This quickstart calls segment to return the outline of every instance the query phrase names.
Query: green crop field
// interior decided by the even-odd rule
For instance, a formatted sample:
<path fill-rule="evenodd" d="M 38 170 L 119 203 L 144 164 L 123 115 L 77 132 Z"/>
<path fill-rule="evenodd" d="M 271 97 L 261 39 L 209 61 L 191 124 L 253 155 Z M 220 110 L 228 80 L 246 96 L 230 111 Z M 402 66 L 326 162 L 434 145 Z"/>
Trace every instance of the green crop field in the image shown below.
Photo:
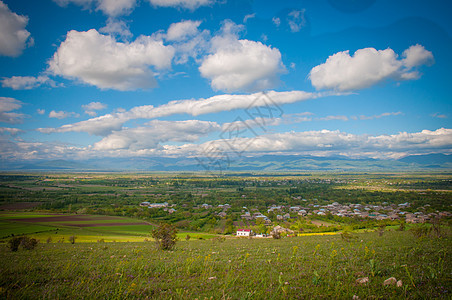
<path fill-rule="evenodd" d="M 146 299 L 318 299 L 351 299 L 355 296 L 361 299 L 450 299 L 452 263 L 450 259 L 452 248 L 450 236 L 445 233 L 442 238 L 416 238 L 409 231 L 389 231 L 380 236 L 376 233 L 357 234 L 348 241 L 341 239 L 341 235 L 308 236 L 279 239 L 249 239 L 245 238 L 178 241 L 175 251 L 158 251 L 152 242 L 140 243 L 40 243 L 35 250 L 10 252 L 5 245 L 0 245 L 0 297 L 4 299 Z M 400 285 L 382 285 L 390 277 L 396 278 Z"/>
<path fill-rule="evenodd" d="M 155 226 L 143 223 L 143 221 L 131 218 L 122 217 L 91 215 L 66 215 L 44 214 L 36 214 L 24 212 L 0 213 L 0 241 L 5 242 L 10 238 L 14 236 L 26 235 L 37 239 L 43 243 L 48 241 L 52 243 L 57 243 L 68 242 L 70 236 L 75 236 L 78 243 L 88 242 L 95 242 L 99 240 L 103 240 L 107 242 L 141 242 L 146 239 L 150 239 L 150 233 Z M 177 235 L 182 239 L 189 235 L 193 238 L 209 239 L 216 235 L 205 233 L 182 232 Z M 55 221 L 48 220 L 54 218 Z"/>
<path fill-rule="evenodd" d="M 151 225 L 119 225 L 117 226 L 98 226 L 90 228 L 91 230 L 99 232 L 104 232 L 109 233 L 120 234 L 136 236 L 140 236 L 149 237 L 149 235 L 150 231 L 155 227 Z"/>
<path fill-rule="evenodd" d="M 41 232 L 45 232 L 53 230 L 55 230 L 55 228 L 50 226 L 46 226 L 34 224 L 15 223 L 9 222 L 0 221 L 0 239 L 2 238 L 9 237 L 13 235 L 23 235 L 36 233 Z"/>

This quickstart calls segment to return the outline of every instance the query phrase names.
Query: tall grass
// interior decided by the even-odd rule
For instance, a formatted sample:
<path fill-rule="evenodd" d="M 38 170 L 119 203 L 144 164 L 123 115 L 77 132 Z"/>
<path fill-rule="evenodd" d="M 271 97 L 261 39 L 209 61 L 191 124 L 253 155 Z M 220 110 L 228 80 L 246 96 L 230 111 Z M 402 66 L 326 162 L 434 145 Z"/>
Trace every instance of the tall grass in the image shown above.
<path fill-rule="evenodd" d="M 153 243 L 110 243 L 40 244 L 36 250 L 12 252 L 4 245 L 0 245 L 0 298 L 35 299 L 39 298 L 66 299 L 82 298 L 89 299 L 146 299 L 265 299 L 310 298 L 350 299 L 355 295 L 361 298 L 450 298 L 452 264 L 450 258 L 452 245 L 450 235 L 442 238 L 418 239 L 408 232 L 388 231 L 381 237 L 376 233 L 356 234 L 357 238 L 345 240 L 338 236 L 308 236 L 278 239 L 253 239 L 199 240 L 179 241 L 174 251 L 157 251 Z M 391 277 L 402 280 L 402 286 L 383 286 L 383 281 Z M 357 278 L 368 277 L 369 281 L 364 284 L 357 284 Z"/>

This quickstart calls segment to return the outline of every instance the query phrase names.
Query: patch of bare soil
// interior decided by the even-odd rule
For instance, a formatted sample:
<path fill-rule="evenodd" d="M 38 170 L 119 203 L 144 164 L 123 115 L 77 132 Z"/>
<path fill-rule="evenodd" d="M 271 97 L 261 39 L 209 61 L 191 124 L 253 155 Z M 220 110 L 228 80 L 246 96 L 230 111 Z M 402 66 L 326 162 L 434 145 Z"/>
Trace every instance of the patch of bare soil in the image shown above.
<path fill-rule="evenodd" d="M 0 206 L 0 209 L 7 210 L 15 211 L 18 210 L 23 210 L 33 208 L 38 206 L 42 204 L 42 202 L 19 202 L 21 203 L 17 203 L 5 204 Z"/>
<path fill-rule="evenodd" d="M 95 217 L 87 215 L 57 215 L 53 216 L 44 217 L 28 218 L 23 218 L 11 219 L 12 221 L 27 222 L 32 223 L 53 222 L 61 222 L 70 221 L 74 222 L 81 221 L 85 221 L 106 220 L 116 220 L 116 218 L 115 217 L 105 216 L 97 216 Z"/>
<path fill-rule="evenodd" d="M 130 223 L 101 223 L 83 224 L 66 224 L 67 226 L 84 227 L 92 227 L 109 226 L 115 226 L 134 225 L 150 225 L 149 223 L 145 222 L 132 222 Z"/>

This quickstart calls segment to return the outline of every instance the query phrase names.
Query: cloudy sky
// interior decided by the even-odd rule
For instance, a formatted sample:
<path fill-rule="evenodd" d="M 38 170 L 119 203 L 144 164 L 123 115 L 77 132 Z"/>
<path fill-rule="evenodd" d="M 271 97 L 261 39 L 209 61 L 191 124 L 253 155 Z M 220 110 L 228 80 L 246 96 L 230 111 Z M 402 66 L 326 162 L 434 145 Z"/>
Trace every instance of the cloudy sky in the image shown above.
<path fill-rule="evenodd" d="M 303 1 L 239 0 L 0 0 L 0 159 L 8 161 L 30 159 L 83 159 L 103 157 L 147 157 L 176 156 L 191 157 L 233 155 L 289 154 L 383 158 L 400 158 L 409 154 L 452 153 L 452 87 L 451 83 L 452 23 L 450 19 L 451 5 L 448 1 L 336 0 Z"/>

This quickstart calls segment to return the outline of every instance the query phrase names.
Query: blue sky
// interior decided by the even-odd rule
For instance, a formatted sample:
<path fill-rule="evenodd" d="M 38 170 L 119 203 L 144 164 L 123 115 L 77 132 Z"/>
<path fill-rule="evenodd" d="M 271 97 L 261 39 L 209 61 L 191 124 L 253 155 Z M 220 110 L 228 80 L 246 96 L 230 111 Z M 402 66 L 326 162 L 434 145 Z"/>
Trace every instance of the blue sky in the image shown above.
<path fill-rule="evenodd" d="M 342 155 L 355 158 L 398 158 L 415 154 L 440 153 L 451 154 L 452 144 L 450 71 L 452 67 L 452 24 L 450 20 L 451 5 L 446 1 L 376 1 L 330 0 L 326 1 L 166 0 L 0 0 L 0 158 L 7 161 L 37 159 L 84 159 L 102 157 L 144 157 L 177 156 L 187 157 L 233 155 L 293 154 L 323 156 Z"/>

